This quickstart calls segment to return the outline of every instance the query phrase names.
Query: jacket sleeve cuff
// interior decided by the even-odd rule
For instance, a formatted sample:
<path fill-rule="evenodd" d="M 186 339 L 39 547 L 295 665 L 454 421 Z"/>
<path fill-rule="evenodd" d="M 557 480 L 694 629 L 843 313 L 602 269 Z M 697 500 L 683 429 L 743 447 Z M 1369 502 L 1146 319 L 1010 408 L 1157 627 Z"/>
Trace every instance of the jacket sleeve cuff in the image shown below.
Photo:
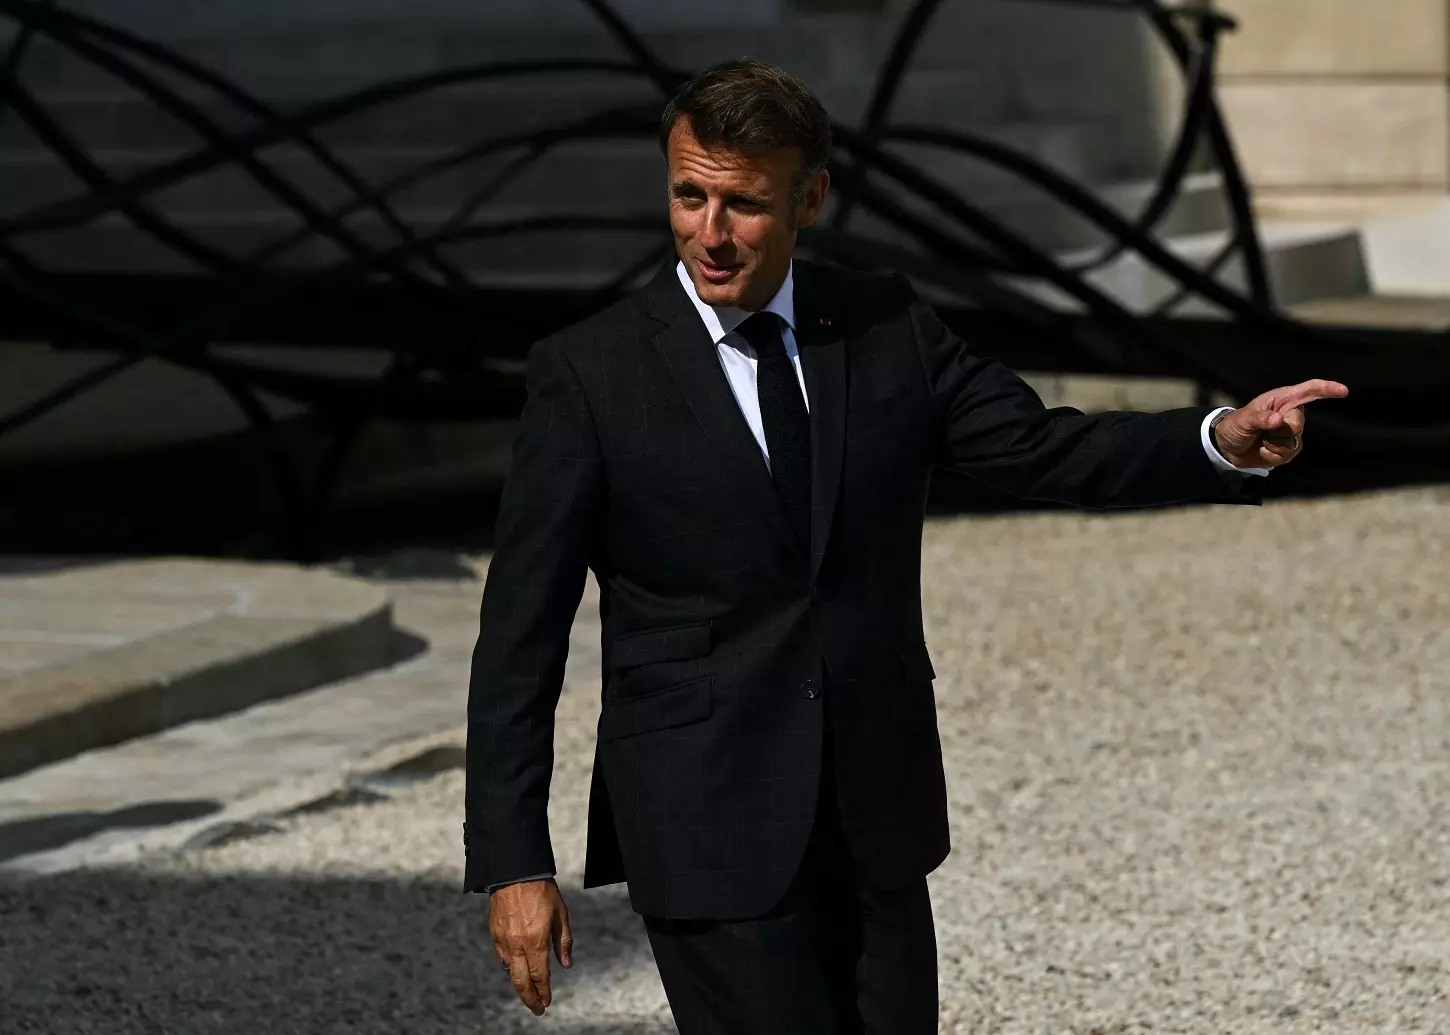
<path fill-rule="evenodd" d="M 513 884 L 541 880 L 555 880 L 556 874 L 552 872 L 546 872 L 497 882 L 478 889 L 480 892 L 489 894 L 498 889 Z"/>

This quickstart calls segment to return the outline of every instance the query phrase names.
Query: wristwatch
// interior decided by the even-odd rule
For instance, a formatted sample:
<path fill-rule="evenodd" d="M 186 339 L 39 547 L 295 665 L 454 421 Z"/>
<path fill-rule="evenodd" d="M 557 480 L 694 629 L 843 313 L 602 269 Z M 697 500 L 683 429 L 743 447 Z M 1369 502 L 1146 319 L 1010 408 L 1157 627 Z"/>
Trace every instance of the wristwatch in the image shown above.
<path fill-rule="evenodd" d="M 1214 449 L 1222 455 L 1223 452 L 1217 441 L 1214 430 L 1219 423 L 1231 413 L 1235 411 L 1231 409 L 1225 409 L 1212 418 L 1209 424 L 1209 440 Z"/>

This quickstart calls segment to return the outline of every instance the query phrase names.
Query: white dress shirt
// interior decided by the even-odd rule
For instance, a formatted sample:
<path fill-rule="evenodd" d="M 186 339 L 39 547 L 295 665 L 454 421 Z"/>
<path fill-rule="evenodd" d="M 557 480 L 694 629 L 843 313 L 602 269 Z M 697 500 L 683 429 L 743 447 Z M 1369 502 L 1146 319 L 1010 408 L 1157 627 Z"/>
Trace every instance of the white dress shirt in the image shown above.
<path fill-rule="evenodd" d="M 699 314 L 717 350 L 717 354 L 739 406 L 769 466 L 769 457 L 759 407 L 756 379 L 757 359 L 754 348 L 735 329 L 752 313 L 739 308 L 707 305 L 700 299 L 682 261 L 676 267 L 677 276 Z M 782 285 L 763 309 L 777 314 L 783 321 L 782 337 L 786 351 L 795 369 L 804 396 L 806 392 L 803 374 L 794 333 L 795 326 L 793 262 Z M 1238 468 L 1221 455 L 1212 442 L 1210 429 L 1213 419 L 1221 413 L 1231 411 L 1234 407 L 1220 407 L 1207 415 L 1201 426 L 1201 442 L 1210 461 L 1221 470 L 1237 474 L 1267 476 L 1269 468 Z"/>
<path fill-rule="evenodd" d="M 769 457 L 758 399 L 757 380 L 758 358 L 754 347 L 735 329 L 753 314 L 747 310 L 726 306 L 711 306 L 701 301 L 684 265 L 681 261 L 676 268 L 677 275 L 699 314 L 711 339 L 715 343 L 718 357 L 743 415 L 759 445 L 768 468 Z M 797 375 L 804 398 L 807 394 L 795 334 L 793 262 L 782 285 L 763 309 L 779 316 L 784 324 L 781 330 L 783 344 Z"/>

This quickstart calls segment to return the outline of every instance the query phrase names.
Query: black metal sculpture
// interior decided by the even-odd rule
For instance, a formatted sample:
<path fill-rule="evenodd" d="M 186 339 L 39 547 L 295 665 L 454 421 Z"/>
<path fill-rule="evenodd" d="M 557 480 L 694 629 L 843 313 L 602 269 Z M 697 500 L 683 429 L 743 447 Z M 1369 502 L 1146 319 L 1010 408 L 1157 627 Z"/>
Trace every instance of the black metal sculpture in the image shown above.
<path fill-rule="evenodd" d="M 317 135 L 336 120 L 454 85 L 586 72 L 652 83 L 662 102 L 687 76 L 659 60 L 605 0 L 582 0 L 626 55 L 620 61 L 523 61 L 454 68 L 388 82 L 285 113 L 173 49 L 43 0 L 0 0 L 0 14 L 17 25 L 0 77 L 0 117 L 18 119 L 85 184 L 85 193 L 0 218 L 0 334 L 113 350 L 114 359 L 0 418 L 0 436 L 30 423 L 150 357 L 214 378 L 255 428 L 291 517 L 296 554 L 317 553 L 316 528 L 358 435 L 370 419 L 475 420 L 513 414 L 523 400 L 519 360 L 536 337 L 606 303 L 672 252 L 661 214 L 594 211 L 483 223 L 475 217 L 505 186 L 560 144 L 587 139 L 647 139 L 655 134 L 660 104 L 617 107 L 543 130 L 463 142 L 451 153 L 380 183 L 369 183 Z M 1247 188 L 1213 93 L 1218 40 L 1233 22 L 1208 8 L 1170 9 L 1158 0 L 1072 0 L 1140 12 L 1175 58 L 1188 84 L 1179 131 L 1146 206 L 1131 220 L 1033 156 L 970 133 L 890 122 L 893 99 L 941 0 L 917 0 L 888 52 L 861 126 L 835 126 L 838 152 L 831 169 L 841 198 L 830 225 L 807 230 L 802 244 L 817 253 L 852 265 L 891 265 L 962 300 L 960 319 L 1005 319 L 1016 333 L 1039 336 L 1090 370 L 1175 373 L 1241 398 L 1256 390 L 1265 371 L 1204 344 L 1203 324 L 1165 319 L 1189 295 L 1212 302 L 1241 333 L 1321 350 L 1337 340 L 1276 311 Z M 82 58 L 190 129 L 201 143 L 195 150 L 120 179 L 110 175 L 52 115 L 23 78 L 25 54 L 38 36 Z M 658 233 L 658 241 L 598 288 L 522 294 L 475 285 L 448 253 L 458 243 L 570 227 Z M 1070 267 L 890 149 L 897 142 L 965 153 L 1008 172 L 1099 229 L 1112 243 L 1091 260 Z M 249 254 L 231 254 L 198 238 L 152 203 L 156 194 L 226 164 L 240 169 L 302 225 Z M 116 278 L 49 271 L 27 255 L 27 239 L 118 215 L 200 269 L 195 277 L 129 278 L 125 292 L 116 289 Z M 1220 173 L 1233 224 L 1223 251 L 1198 269 L 1164 246 L 1154 234 L 1181 192 L 1194 155 L 1207 152 Z M 215 345 L 238 340 L 325 349 L 341 344 L 378 349 L 389 357 L 380 377 L 310 374 L 218 354 Z M 515 151 L 521 154 L 481 182 L 451 218 L 423 233 L 392 207 L 398 193 L 434 177 Z M 290 398 L 329 415 L 333 442 L 309 479 L 269 433 L 273 421 L 258 392 Z M 1092 285 L 1087 275 L 1130 250 L 1180 288 L 1155 312 L 1133 312 Z M 306 151 L 350 194 L 346 202 L 325 208 L 268 163 L 262 152 L 284 141 Z M 851 233 L 852 214 L 864 209 L 910 235 L 910 247 L 892 246 Z M 1076 302 L 1083 312 L 1065 315 L 1012 286 L 1022 276 L 1043 280 Z M 302 270 L 279 261 L 318 238 L 333 243 L 344 257 L 328 265 Z M 192 98 L 197 91 L 219 99 L 249 122 L 243 129 L 225 129 Z M 370 211 L 395 239 L 383 247 L 348 230 L 348 217 Z M 1231 260 L 1241 261 L 1249 290 L 1240 292 L 1215 276 Z M 481 343 L 470 330 L 484 322 L 510 330 Z M 918 215 L 923 203 L 939 218 Z"/>

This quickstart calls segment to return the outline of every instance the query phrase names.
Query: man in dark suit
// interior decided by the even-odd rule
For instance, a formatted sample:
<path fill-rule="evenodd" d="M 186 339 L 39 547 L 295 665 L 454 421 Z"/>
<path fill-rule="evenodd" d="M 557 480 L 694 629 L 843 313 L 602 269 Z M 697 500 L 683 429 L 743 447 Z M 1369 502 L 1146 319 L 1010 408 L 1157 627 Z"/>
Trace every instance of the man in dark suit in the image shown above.
<path fill-rule="evenodd" d="M 497 527 L 470 687 L 465 840 L 467 890 L 489 892 L 493 943 L 522 1001 L 537 1014 L 551 1003 L 549 949 L 568 968 L 573 948 L 546 821 L 554 726 L 570 627 L 591 569 L 601 589 L 603 696 L 590 802 L 584 888 L 624 881 L 649 938 L 679 1031 L 735 1035 L 936 1032 L 938 999 L 935 942 L 926 877 L 949 853 L 945 783 L 920 601 L 920 546 L 930 470 L 939 464 L 1025 497 L 1103 508 L 1196 501 L 1255 502 L 1254 479 L 1297 455 L 1307 402 L 1347 394 L 1344 386 L 1319 380 L 1265 394 L 1239 410 L 1193 408 L 1154 414 L 1049 411 L 1021 380 L 953 334 L 900 276 L 887 278 L 792 260 L 797 229 L 814 221 L 828 193 L 829 120 L 800 81 L 762 62 L 717 65 L 686 85 L 665 112 L 661 130 L 678 258 L 636 294 L 532 347 L 527 400 Z"/>

